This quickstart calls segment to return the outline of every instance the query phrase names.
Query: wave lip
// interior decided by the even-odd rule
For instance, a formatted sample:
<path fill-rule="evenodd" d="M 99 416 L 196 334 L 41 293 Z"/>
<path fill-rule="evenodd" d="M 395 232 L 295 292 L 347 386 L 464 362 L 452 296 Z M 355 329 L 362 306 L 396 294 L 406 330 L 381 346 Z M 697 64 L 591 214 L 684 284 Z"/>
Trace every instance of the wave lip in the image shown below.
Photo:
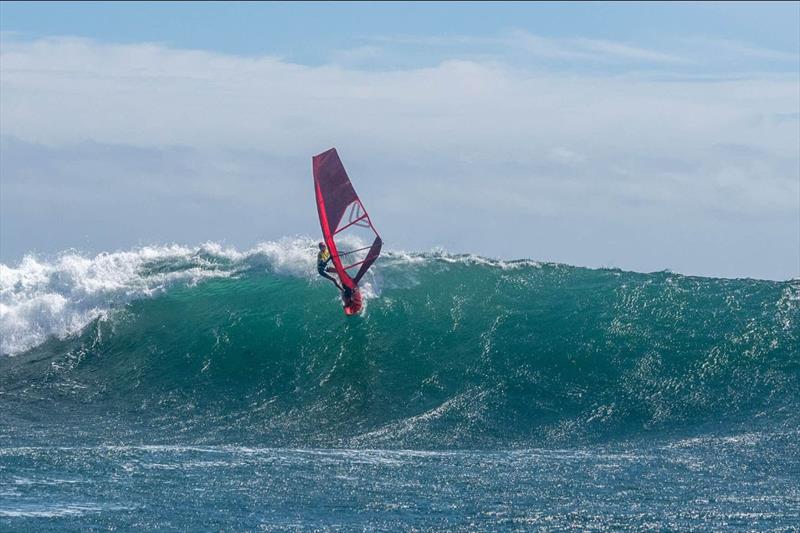
<path fill-rule="evenodd" d="M 152 297 L 176 285 L 192 285 L 204 279 L 234 275 L 244 269 L 257 269 L 304 279 L 315 279 L 316 241 L 307 236 L 262 242 L 244 252 L 211 241 L 195 247 L 178 245 L 147 246 L 135 250 L 106 253 L 89 256 L 74 252 L 64 252 L 51 262 L 27 254 L 16 267 L 0 264 L 0 355 L 16 355 L 39 345 L 52 336 L 61 339 L 78 333 L 94 320 L 106 318 L 109 311 L 137 299 Z M 376 288 L 366 279 L 363 292 L 366 299 L 377 297 Z M 400 254 L 394 257 L 394 262 L 413 262 L 411 256 Z"/>
<path fill-rule="evenodd" d="M 104 317 L 109 310 L 136 299 L 151 296 L 177 283 L 194 283 L 205 278 L 231 274 L 202 257 L 203 248 L 191 248 L 175 245 L 155 247 L 144 247 L 136 251 L 104 253 L 89 257 L 74 253 L 64 253 L 52 262 L 42 261 L 31 255 L 25 257 L 16 268 L 0 264 L 0 353 L 14 355 L 38 345 L 51 336 L 62 338 L 78 332 L 93 320 Z"/>

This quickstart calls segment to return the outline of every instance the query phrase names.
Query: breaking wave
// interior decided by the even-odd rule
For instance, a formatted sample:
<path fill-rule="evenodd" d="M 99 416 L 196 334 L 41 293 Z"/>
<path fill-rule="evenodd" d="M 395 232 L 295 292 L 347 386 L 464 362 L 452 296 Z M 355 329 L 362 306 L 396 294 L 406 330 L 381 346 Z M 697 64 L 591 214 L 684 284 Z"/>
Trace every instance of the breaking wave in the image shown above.
<path fill-rule="evenodd" d="M 86 438 L 176 441 L 372 447 L 444 447 L 558 445 L 630 435 L 698 432 L 756 425 L 796 427 L 800 392 L 800 283 L 689 277 L 666 272 L 645 274 L 523 261 L 499 261 L 470 255 L 386 253 L 366 281 L 367 308 L 361 317 L 345 318 L 333 286 L 316 276 L 314 241 L 297 238 L 261 244 L 243 253 L 220 245 L 151 247 L 90 257 L 68 252 L 49 262 L 28 256 L 16 267 L 0 265 L 0 427 L 0 439 L 34 432 L 37 425 L 84 432 Z"/>

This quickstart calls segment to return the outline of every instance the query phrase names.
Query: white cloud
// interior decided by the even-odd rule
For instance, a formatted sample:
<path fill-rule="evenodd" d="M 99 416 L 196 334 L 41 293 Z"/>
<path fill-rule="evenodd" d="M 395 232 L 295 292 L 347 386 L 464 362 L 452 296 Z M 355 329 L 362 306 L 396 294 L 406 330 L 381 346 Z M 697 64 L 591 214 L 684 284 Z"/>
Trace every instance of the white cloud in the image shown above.
<path fill-rule="evenodd" d="M 686 59 L 677 55 L 648 49 L 621 42 L 600 39 L 578 38 L 556 38 L 539 35 L 523 30 L 513 30 L 503 35 L 488 37 L 483 37 L 460 35 L 438 36 L 418 35 L 373 36 L 365 37 L 367 41 L 396 45 L 420 46 L 430 49 L 442 48 L 449 49 L 463 49 L 494 48 L 501 57 L 504 52 L 517 49 L 526 51 L 530 56 L 556 60 L 585 61 L 632 61 L 654 63 L 687 63 Z"/>
<path fill-rule="evenodd" d="M 597 69 L 647 68 L 655 71 L 667 68 L 682 68 L 684 77 L 689 71 L 695 76 L 700 74 L 731 77 L 745 71 L 758 71 L 766 67 L 790 73 L 796 72 L 800 59 L 798 51 L 778 50 L 728 39 L 706 37 L 652 38 L 650 46 L 615 40 L 580 37 L 550 37 L 519 29 L 493 36 L 447 35 L 432 36 L 418 35 L 366 36 L 362 40 L 406 50 L 422 50 L 429 60 L 451 57 L 494 58 L 511 64 L 540 63 L 551 66 L 557 63 L 564 67 L 593 67 Z"/>
<path fill-rule="evenodd" d="M 586 158 L 581 154 L 567 148 L 561 147 L 555 147 L 550 149 L 549 154 L 550 158 L 557 162 L 566 164 L 575 165 L 583 163 Z"/>
<path fill-rule="evenodd" d="M 702 37 L 695 37 L 684 40 L 689 44 L 695 47 L 699 47 L 706 50 L 713 50 L 718 55 L 720 52 L 740 57 L 743 56 L 750 58 L 760 59 L 784 62 L 792 62 L 796 64 L 800 61 L 800 52 L 791 53 L 726 39 Z"/>
<path fill-rule="evenodd" d="M 595 54 L 598 58 L 607 57 L 618 59 L 622 59 L 660 63 L 685 63 L 689 62 L 687 59 L 671 54 L 656 51 L 621 43 L 607 40 L 595 39 L 576 38 L 565 41 L 569 45 L 579 48 L 582 48 Z"/>
<path fill-rule="evenodd" d="M 676 210 L 687 220 L 705 221 L 721 212 L 742 216 L 795 216 L 798 210 L 798 79 L 794 76 L 763 76 L 729 80 L 665 80 L 633 75 L 611 76 L 567 74 L 488 62 L 449 60 L 428 68 L 368 71 L 333 64 L 314 67 L 289 63 L 276 57 L 241 57 L 201 51 L 172 49 L 158 44 L 112 45 L 77 39 L 47 39 L 31 42 L 3 41 L 0 58 L 0 131 L 5 135 L 57 147 L 86 141 L 167 150 L 182 146 L 204 154 L 221 154 L 213 167 L 251 176 L 261 168 L 238 169 L 234 151 L 246 150 L 275 160 L 303 160 L 336 144 L 352 172 L 371 176 L 358 185 L 388 211 L 405 205 L 421 227 L 439 220 L 429 213 L 493 209 L 505 216 L 597 217 L 624 228 L 632 212 L 659 216 L 665 233 Z M 677 57 L 603 41 L 573 40 L 566 45 L 529 36 L 540 54 L 628 58 L 671 63 Z M 645 268 L 634 260 L 637 251 L 633 245 L 621 252 L 631 268 Z M 592 265 L 591 259 L 555 256 L 548 257 Z M 736 156 L 719 146 L 745 146 Z M 212 177 L 204 176 L 204 191 L 214 190 Z M 302 179 L 308 168 L 299 168 L 292 179 Z M 8 166 L 3 166 L 3 181 L 12 180 Z M 226 194 L 231 197 L 242 191 L 231 187 Z M 677 266 L 656 261 L 654 268 Z M 784 271 L 795 269 L 782 258 Z"/>
<path fill-rule="evenodd" d="M 795 148 L 786 134 L 794 130 L 794 124 L 771 126 L 772 131 L 747 126 L 745 122 L 762 116 L 797 113 L 797 82 L 792 79 L 761 79 L 720 82 L 661 82 L 642 79 L 558 75 L 466 61 L 445 61 L 437 67 L 379 72 L 352 70 L 337 66 L 310 67 L 287 63 L 273 57 L 247 58 L 198 51 L 176 50 L 154 45 L 104 45 L 82 40 L 59 39 L 23 44 L 4 43 L 2 54 L 3 131 L 30 140 L 54 143 L 87 139 L 144 145 L 183 144 L 187 145 L 268 147 L 304 149 L 311 139 L 323 144 L 342 137 L 390 141 L 407 150 L 424 146 L 477 148 L 483 146 L 523 148 L 533 139 L 564 139 L 593 146 L 629 144 L 632 154 L 639 148 L 649 151 L 683 147 L 725 142 L 752 143 L 774 153 L 792 154 Z"/>
<path fill-rule="evenodd" d="M 536 55 L 554 59 L 563 59 L 593 61 L 636 61 L 652 63 L 687 63 L 686 59 L 676 55 L 647 49 L 620 42 L 600 39 L 578 38 L 549 38 L 536 35 L 523 31 L 514 31 L 504 40 L 509 47 L 520 47 Z"/>
<path fill-rule="evenodd" d="M 359 46 L 355 47 L 333 51 L 332 58 L 334 63 L 344 65 L 357 64 L 366 60 L 370 60 L 380 57 L 383 51 L 381 47 L 375 46 Z"/>

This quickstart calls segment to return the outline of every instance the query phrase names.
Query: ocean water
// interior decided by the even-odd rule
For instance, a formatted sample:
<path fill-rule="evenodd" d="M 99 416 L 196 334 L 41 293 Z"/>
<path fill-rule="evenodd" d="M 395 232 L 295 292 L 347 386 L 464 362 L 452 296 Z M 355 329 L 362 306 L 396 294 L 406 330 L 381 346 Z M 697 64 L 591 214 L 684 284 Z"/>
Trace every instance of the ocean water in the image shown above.
<path fill-rule="evenodd" d="M 71 252 L 0 267 L 0 531 L 204 530 L 227 531 L 345 530 L 710 530 L 800 531 L 800 283 L 691 277 L 665 272 L 647 274 L 441 253 L 386 252 L 365 280 L 366 310 L 360 317 L 345 317 L 333 285 L 316 277 L 314 241 L 299 238 L 261 244 L 244 252 L 209 244 L 200 247 L 162 246 L 89 256 Z"/>

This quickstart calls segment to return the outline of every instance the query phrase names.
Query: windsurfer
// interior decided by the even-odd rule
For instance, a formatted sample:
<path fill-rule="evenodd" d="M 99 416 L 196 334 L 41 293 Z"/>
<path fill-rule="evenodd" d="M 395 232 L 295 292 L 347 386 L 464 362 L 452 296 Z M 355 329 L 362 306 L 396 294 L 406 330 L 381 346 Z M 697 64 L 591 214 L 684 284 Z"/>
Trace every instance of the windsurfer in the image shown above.
<path fill-rule="evenodd" d="M 331 260 L 331 255 L 324 242 L 319 242 L 319 251 L 317 257 L 317 263 L 318 273 L 323 277 L 333 282 L 340 291 L 343 290 L 338 281 L 326 272 L 326 266 Z"/>
<path fill-rule="evenodd" d="M 358 286 L 360 280 L 379 256 L 382 246 L 382 241 L 353 187 L 335 148 L 312 157 L 312 166 L 317 210 L 324 242 L 320 243 L 320 251 L 318 257 L 318 271 L 320 275 L 334 282 L 341 292 L 344 305 L 344 311 L 347 316 L 358 314 L 364 305 Z M 353 240 L 358 241 L 363 239 L 369 245 L 355 250 L 344 250 L 351 247 L 347 243 Z M 333 267 L 325 267 L 332 259 Z M 347 295 L 342 287 L 350 288 Z M 335 278 L 325 273 L 334 273 Z"/>

